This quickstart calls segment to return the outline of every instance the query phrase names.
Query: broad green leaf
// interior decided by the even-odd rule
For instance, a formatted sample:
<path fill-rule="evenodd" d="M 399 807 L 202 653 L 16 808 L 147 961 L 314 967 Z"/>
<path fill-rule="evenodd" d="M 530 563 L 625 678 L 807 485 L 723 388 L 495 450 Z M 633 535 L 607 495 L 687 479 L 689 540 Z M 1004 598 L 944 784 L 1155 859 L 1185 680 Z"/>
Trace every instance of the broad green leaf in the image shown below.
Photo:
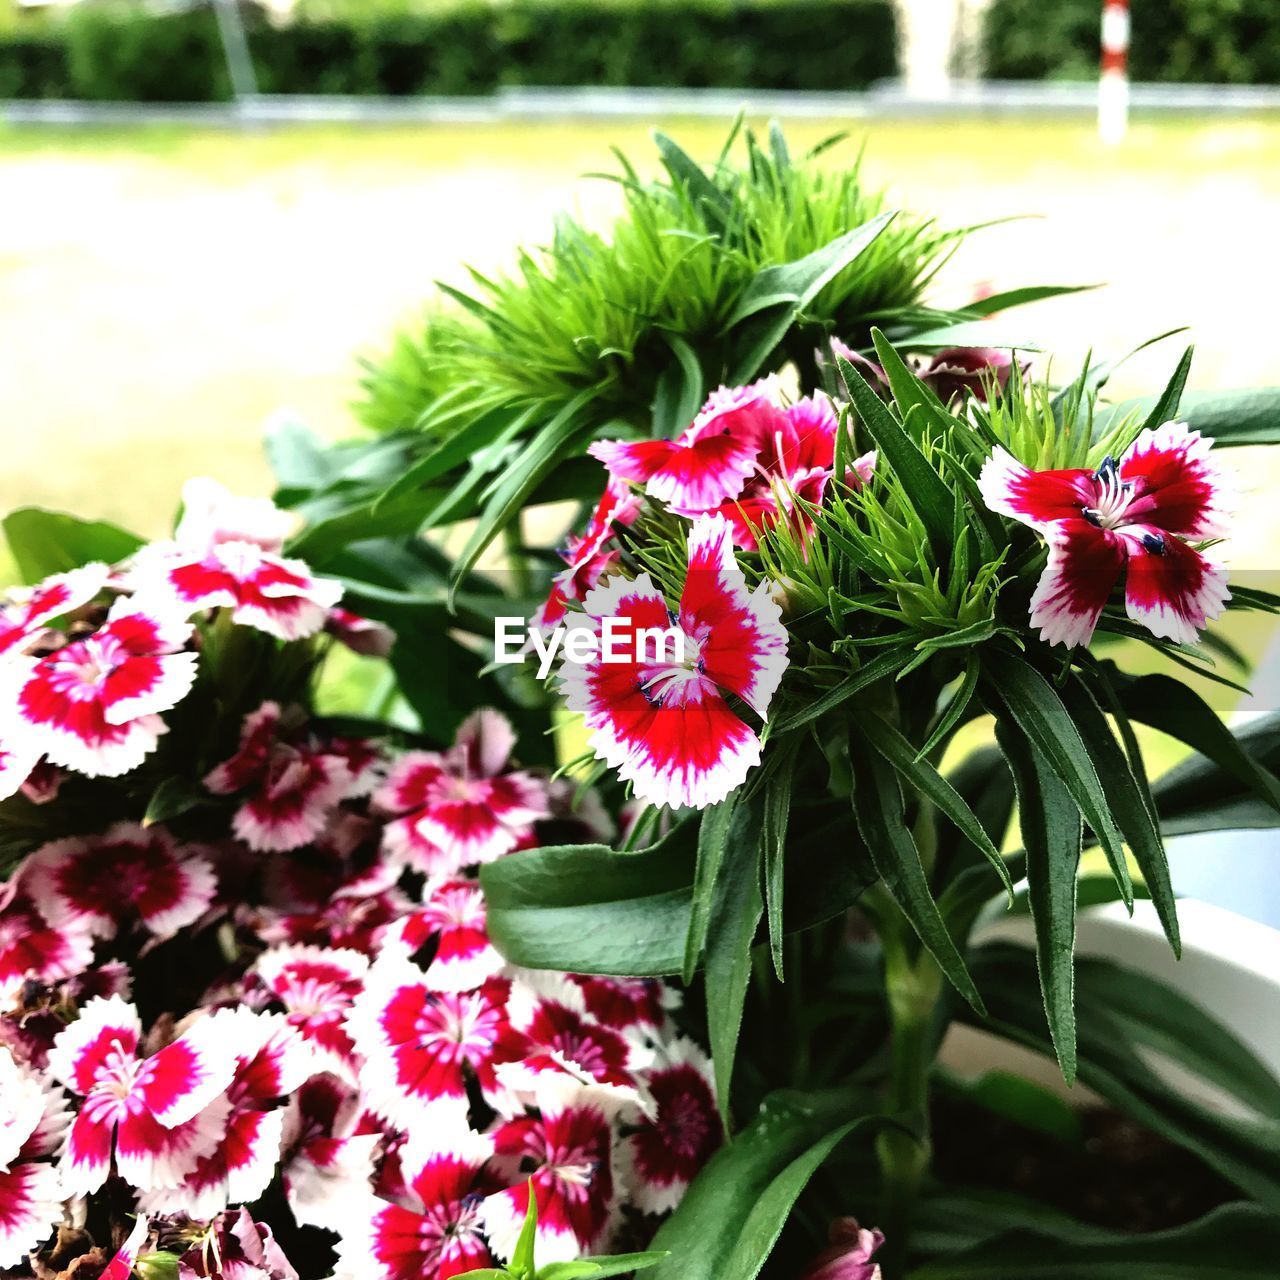
<path fill-rule="evenodd" d="M 309 494 L 322 489 L 340 474 L 340 455 L 331 450 L 310 430 L 294 418 L 281 416 L 272 422 L 265 433 L 264 448 L 280 489 L 289 494 Z"/>
<path fill-rule="evenodd" d="M 776 1093 L 767 1097 L 757 1117 L 706 1164 L 673 1214 L 654 1237 L 653 1247 L 668 1250 L 671 1256 L 649 1272 L 651 1280 L 752 1280 L 759 1274 L 798 1197 L 814 1171 L 838 1144 L 854 1134 L 867 1134 L 895 1123 L 881 1116 L 868 1114 L 874 1102 L 867 1094 L 843 1090 L 820 1094 Z"/>
<path fill-rule="evenodd" d="M 929 762 L 920 758 L 918 752 L 897 729 L 875 713 L 869 713 L 858 722 L 873 746 L 896 771 L 912 790 L 929 801 L 959 829 L 989 861 L 1004 885 L 1011 901 L 1013 894 L 1013 885 L 999 851 L 976 816 L 960 794 Z"/>
<path fill-rule="evenodd" d="M 838 355 L 835 362 L 860 419 L 876 445 L 883 463 L 893 470 L 901 482 L 908 498 L 928 531 L 931 543 L 942 564 L 948 559 L 952 538 L 952 519 L 955 501 L 950 487 L 921 451 L 920 447 L 853 365 Z"/>
<path fill-rule="evenodd" d="M 983 1010 L 982 999 L 935 904 L 914 838 L 906 825 L 902 795 L 894 770 L 882 756 L 858 740 L 856 734 L 850 737 L 850 755 L 855 782 L 853 805 L 858 827 L 875 867 L 887 889 L 945 975 L 976 1010 Z"/>
<path fill-rule="evenodd" d="M 997 725 L 997 735 L 1014 779 L 1022 838 L 1027 861 L 1028 895 L 1035 930 L 1037 964 L 1045 1009 L 1056 1055 L 1067 1083 L 1074 1084 L 1077 1068 L 1074 993 L 1074 959 L 1077 880 L 1083 833 L 1079 808 L 1035 746 L 1012 724 Z"/>
<path fill-rule="evenodd" d="M 36 507 L 16 509 L 3 519 L 3 528 L 10 550 L 24 583 L 33 584 L 52 574 L 64 572 L 98 560 L 113 565 L 133 554 L 143 543 L 142 539 L 108 522 L 84 520 L 72 515 Z"/>
<path fill-rule="evenodd" d="M 1070 1223 L 1053 1230 L 1026 1228 L 982 1241 L 956 1257 L 936 1259 L 911 1271 L 911 1280 L 1062 1280 L 1196 1280 L 1271 1280 L 1280 1251 L 1280 1218 L 1253 1204 L 1226 1204 L 1193 1223 L 1170 1230 L 1146 1234 L 1120 1233 L 1106 1234 Z"/>
<path fill-rule="evenodd" d="M 730 1088 L 746 993 L 752 969 L 751 949 L 763 910 L 759 873 L 761 809 L 759 801 L 736 804 L 730 815 L 732 826 L 716 883 L 706 946 L 705 980 L 708 1033 L 719 1109 L 727 1130 L 729 1120 Z"/>
<path fill-rule="evenodd" d="M 690 920 L 682 975 L 685 982 L 690 982 L 699 965 L 706 945 L 718 875 L 734 818 L 738 795 L 732 794 L 723 801 L 703 811 L 699 822 L 696 863 L 691 902 Z"/>
<path fill-rule="evenodd" d="M 620 853 L 603 845 L 567 845 L 521 851 L 481 869 L 481 877 L 486 896 L 489 932 L 496 946 L 510 961 L 527 967 L 634 976 L 662 976 L 681 972 L 690 924 L 695 832 L 693 823 L 685 822 L 653 847 L 636 853 Z"/>
<path fill-rule="evenodd" d="M 976 1077 L 961 1076 L 938 1066 L 934 1073 L 941 1088 L 1033 1132 L 1041 1133 L 1061 1143 L 1076 1145 L 1082 1144 L 1084 1133 L 1080 1111 L 1057 1092 L 1022 1076 L 999 1070 L 989 1070 Z"/>
<path fill-rule="evenodd" d="M 1072 679 L 1063 690 L 1063 701 L 1075 722 L 1096 769 L 1111 811 L 1142 873 L 1174 955 L 1182 954 L 1176 906 L 1165 848 L 1153 816 L 1153 809 L 1143 788 L 1131 767 L 1129 758 L 1119 745 L 1104 714 L 1088 688 L 1078 679 Z"/>
<path fill-rule="evenodd" d="M 995 701 L 1012 716 L 1027 738 L 1040 750 L 1046 761 L 1063 782 L 1104 849 L 1127 904 L 1132 905 L 1132 886 L 1118 829 L 1111 814 L 1102 785 L 1077 728 L 1058 694 L 1038 671 L 1013 654 L 1001 656 L 997 674 L 988 676 L 988 686 Z"/>

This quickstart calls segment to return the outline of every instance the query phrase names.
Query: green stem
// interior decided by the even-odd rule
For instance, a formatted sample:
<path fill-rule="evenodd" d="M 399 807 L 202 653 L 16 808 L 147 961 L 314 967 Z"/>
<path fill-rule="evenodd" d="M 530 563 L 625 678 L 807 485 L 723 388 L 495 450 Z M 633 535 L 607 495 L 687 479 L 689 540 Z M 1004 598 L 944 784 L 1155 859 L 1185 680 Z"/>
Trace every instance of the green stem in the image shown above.
<path fill-rule="evenodd" d="M 885 980 L 891 1027 L 891 1056 L 887 1103 L 888 1112 L 918 1128 L 919 1138 L 894 1129 L 881 1135 L 876 1147 L 882 1174 L 883 1202 L 879 1224 L 886 1237 L 881 1264 L 885 1280 L 899 1280 L 904 1275 L 914 1204 L 932 1154 L 929 1136 L 929 1079 L 934 1050 L 933 1024 L 936 1006 L 942 991 L 942 974 L 928 951 L 912 949 L 910 928 L 898 907 L 885 894 L 876 911 L 885 964 Z"/>

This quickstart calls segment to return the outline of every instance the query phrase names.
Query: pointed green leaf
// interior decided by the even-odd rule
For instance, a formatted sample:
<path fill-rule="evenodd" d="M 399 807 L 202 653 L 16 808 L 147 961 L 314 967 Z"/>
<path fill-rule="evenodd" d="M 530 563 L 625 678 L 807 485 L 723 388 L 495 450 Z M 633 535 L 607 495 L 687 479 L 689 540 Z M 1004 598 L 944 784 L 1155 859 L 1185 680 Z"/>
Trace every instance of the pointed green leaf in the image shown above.
<path fill-rule="evenodd" d="M 914 838 L 906 825 L 901 791 L 893 769 L 878 752 L 863 744 L 854 734 L 850 739 L 850 754 L 855 784 L 853 803 L 857 825 L 874 864 L 887 889 L 945 975 L 976 1010 L 983 1010 L 983 1001 L 935 904 Z"/>
<path fill-rule="evenodd" d="M 954 498 L 950 487 L 921 451 L 919 446 L 853 365 L 838 355 L 835 362 L 860 419 L 877 446 L 882 460 L 900 479 L 907 496 L 928 531 L 931 544 L 944 564 L 951 541 Z"/>
<path fill-rule="evenodd" d="M 648 1251 L 595 1258 L 587 1257 L 575 1261 L 551 1263 L 539 1269 L 536 1280 L 604 1280 L 608 1277 L 620 1276 L 650 1268 L 670 1256 L 666 1251 Z"/>
<path fill-rule="evenodd" d="M 1096 771 L 1077 728 L 1058 694 L 1043 676 L 1021 658 L 1002 654 L 997 671 L 987 679 L 993 701 L 1002 706 L 1036 747 L 1067 788 L 1104 849 L 1127 905 L 1132 906 L 1132 884 L 1127 867 L 1121 838 Z"/>
<path fill-rule="evenodd" d="M 926 760 L 920 759 L 916 749 L 899 731 L 880 716 L 871 713 L 860 720 L 859 725 L 873 746 L 900 775 L 909 788 L 927 799 L 961 831 L 986 857 L 1004 885 L 1011 901 L 1013 894 L 1013 885 L 1002 857 L 973 811 L 951 784 Z"/>
<path fill-rule="evenodd" d="M 697 855 L 693 886 L 690 917 L 682 975 L 684 983 L 690 982 L 699 965 L 706 942 L 716 890 L 717 880 L 733 821 L 738 796 L 734 793 L 721 802 L 704 810 L 701 815 L 698 832 Z"/>
<path fill-rule="evenodd" d="M 65 572 L 92 562 L 116 563 L 133 554 L 142 544 L 142 539 L 108 522 L 84 520 L 72 515 L 36 507 L 24 507 L 13 511 L 3 519 L 3 528 L 12 556 L 25 584 L 33 584 L 52 574 Z"/>
<path fill-rule="evenodd" d="M 1057 1058 L 1067 1085 L 1074 1083 L 1077 1070 L 1076 1024 L 1074 1000 L 1074 959 L 1077 881 L 1083 831 L 1079 808 L 1039 751 L 1014 725 L 997 724 L 997 736 L 1014 778 L 1028 878 L 1028 895 L 1036 936 L 1036 956 L 1046 1015 Z"/>
<path fill-rule="evenodd" d="M 794 738 L 776 749 L 782 753 L 778 765 L 770 776 L 764 790 L 762 847 L 767 921 L 772 962 L 779 981 L 783 980 L 783 944 L 784 930 L 783 915 L 786 838 L 789 820 L 798 738 Z"/>

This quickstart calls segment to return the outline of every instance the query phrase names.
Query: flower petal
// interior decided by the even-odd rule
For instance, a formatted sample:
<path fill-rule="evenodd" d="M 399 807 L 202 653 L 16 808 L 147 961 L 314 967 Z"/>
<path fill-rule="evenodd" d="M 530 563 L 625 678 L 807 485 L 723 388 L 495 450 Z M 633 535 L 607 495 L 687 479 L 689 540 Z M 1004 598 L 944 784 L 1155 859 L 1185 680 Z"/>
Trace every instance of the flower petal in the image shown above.
<path fill-rule="evenodd" d="M 1157 636 L 1179 643 L 1193 644 L 1208 621 L 1220 616 L 1230 598 L 1226 571 L 1174 536 L 1162 536 L 1159 529 L 1134 528 L 1126 531 L 1140 535 L 1131 542 L 1126 579 L 1126 610 L 1129 616 Z"/>
<path fill-rule="evenodd" d="M 1033 471 L 1016 460 L 1004 448 L 997 448 L 984 465 L 979 480 L 979 488 L 986 505 L 993 511 L 1013 518 L 1033 528 L 1046 531 L 1059 521 L 1078 519 L 1083 506 L 1089 505 L 1094 495 L 1092 473 L 1085 469 Z"/>
<path fill-rule="evenodd" d="M 1117 583 L 1125 563 L 1125 538 L 1097 527 L 1082 519 L 1063 520 L 1054 526 L 1048 538 L 1050 556 L 1031 600 L 1031 623 L 1049 645 L 1064 644 L 1068 649 L 1089 642 L 1099 618 Z"/>
<path fill-rule="evenodd" d="M 1226 534 L 1237 489 L 1233 477 L 1216 464 L 1210 453 L 1212 442 L 1181 422 L 1166 422 L 1154 430 L 1145 428 L 1120 461 L 1119 474 L 1122 481 L 1134 485 L 1134 494 L 1126 509 L 1126 522 L 1142 524 L 1197 541 Z"/>

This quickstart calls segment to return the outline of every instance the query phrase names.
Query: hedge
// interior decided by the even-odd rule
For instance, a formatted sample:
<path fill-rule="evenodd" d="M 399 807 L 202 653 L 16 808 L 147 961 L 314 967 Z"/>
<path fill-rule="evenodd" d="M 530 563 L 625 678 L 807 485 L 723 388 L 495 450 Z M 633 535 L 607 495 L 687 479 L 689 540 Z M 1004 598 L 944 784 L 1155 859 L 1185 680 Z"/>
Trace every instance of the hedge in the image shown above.
<path fill-rule="evenodd" d="M 1131 0 L 1132 35 L 1129 62 L 1132 77 L 1143 81 L 1263 84 L 1280 82 L 1280 0 Z M 1000 79 L 1088 79 L 1097 76 L 1100 54 L 1100 0 L 994 0 L 985 14 L 982 37 L 983 61 L 988 77 Z"/>
<path fill-rule="evenodd" d="M 607 0 L 519 0 L 491 5 L 474 0 L 447 0 L 425 11 L 341 15 L 275 27 L 249 11 L 249 40 L 261 91 L 276 94 L 484 94 L 504 85 L 613 85 L 835 90 L 861 88 L 897 72 L 896 29 L 892 0 Z M 0 97 L 162 101 L 224 101 L 230 94 L 214 15 L 208 8 L 159 15 L 130 6 L 90 4 L 72 11 L 65 21 L 0 39 Z"/>

